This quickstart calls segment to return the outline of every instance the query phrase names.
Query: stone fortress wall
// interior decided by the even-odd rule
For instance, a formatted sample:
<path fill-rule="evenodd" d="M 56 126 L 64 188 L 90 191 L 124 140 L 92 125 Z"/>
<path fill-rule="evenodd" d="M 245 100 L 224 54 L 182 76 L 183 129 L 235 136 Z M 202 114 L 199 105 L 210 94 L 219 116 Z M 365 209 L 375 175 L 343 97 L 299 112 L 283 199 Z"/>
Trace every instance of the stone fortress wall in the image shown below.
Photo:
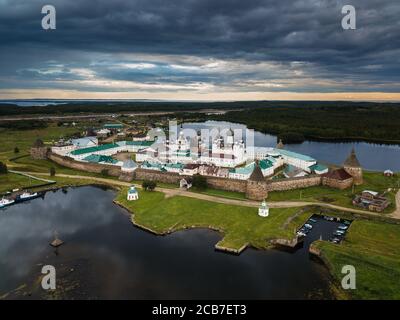
<path fill-rule="evenodd" d="M 259 182 L 208 176 L 206 176 L 208 185 L 212 188 L 229 191 L 245 193 L 247 198 L 254 200 L 261 200 L 267 198 L 268 192 L 277 191 L 282 191 L 321 185 L 322 181 L 321 176 L 315 175 L 310 175 L 304 177 L 283 179 L 258 181 Z M 70 168 L 93 173 L 100 173 L 104 170 L 107 170 L 109 175 L 117 177 L 123 177 L 123 180 L 128 181 L 127 176 L 122 174 L 120 167 L 104 164 L 91 163 L 76 161 L 70 157 L 62 156 L 49 152 L 48 158 L 58 164 Z M 190 176 L 184 176 L 177 173 L 163 172 L 139 168 L 130 176 L 130 180 L 136 179 L 139 180 L 150 180 L 162 183 L 177 184 L 183 178 L 190 178 Z"/>
<path fill-rule="evenodd" d="M 121 175 L 121 167 L 105 164 L 92 163 L 75 161 L 74 159 L 65 156 L 61 156 L 51 152 L 47 153 L 47 158 L 58 164 L 66 167 L 92 173 L 101 173 L 103 169 L 108 171 L 108 175 L 118 177 Z"/>

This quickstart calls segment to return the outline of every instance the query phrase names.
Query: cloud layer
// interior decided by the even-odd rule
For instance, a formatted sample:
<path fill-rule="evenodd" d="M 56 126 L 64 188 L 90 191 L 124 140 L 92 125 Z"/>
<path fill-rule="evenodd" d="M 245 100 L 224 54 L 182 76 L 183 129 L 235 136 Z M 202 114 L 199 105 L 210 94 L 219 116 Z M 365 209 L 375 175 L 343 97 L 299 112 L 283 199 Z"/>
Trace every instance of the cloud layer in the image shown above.
<path fill-rule="evenodd" d="M 223 0 L 134 0 L 83 0 L 77 1 L 51 0 L 57 11 L 57 31 L 44 31 L 41 27 L 43 1 L 35 0 L 0 0 L 0 98 L 59 95 L 74 97 L 168 98 L 175 99 L 210 97 L 217 99 L 264 97 L 278 97 L 284 94 L 304 97 L 316 95 L 377 96 L 387 92 L 386 97 L 396 97 L 399 92 L 400 76 L 400 5 L 397 0 L 353 0 L 351 4 L 357 9 L 357 30 L 343 30 L 341 26 L 341 9 L 348 1 L 320 0 L 255 0 L 251 1 Z"/>

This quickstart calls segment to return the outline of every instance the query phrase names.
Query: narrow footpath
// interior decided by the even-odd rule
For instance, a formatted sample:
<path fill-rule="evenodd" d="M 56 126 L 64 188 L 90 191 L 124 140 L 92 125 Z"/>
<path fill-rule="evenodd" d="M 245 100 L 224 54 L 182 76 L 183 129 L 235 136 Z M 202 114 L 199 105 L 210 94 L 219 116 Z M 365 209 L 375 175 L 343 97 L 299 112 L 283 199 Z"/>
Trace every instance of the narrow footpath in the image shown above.
<path fill-rule="evenodd" d="M 257 207 L 261 204 L 257 201 L 247 200 L 239 200 L 215 196 L 192 192 L 176 188 L 177 189 L 157 187 L 157 191 L 163 192 L 168 197 L 183 196 L 208 201 L 224 204 L 249 207 Z M 364 214 L 374 216 L 381 216 L 380 214 L 331 204 L 319 202 L 291 201 L 278 201 L 274 202 L 268 202 L 269 208 L 280 208 L 301 207 L 313 205 L 347 212 Z M 79 175 L 56 174 L 56 177 L 87 180 L 121 187 L 128 187 L 132 185 L 131 183 L 112 179 Z M 396 219 L 400 219 L 400 190 L 396 196 L 396 211 L 387 216 Z M 49 176 L 49 173 L 25 172 L 20 172 L 32 176 L 36 175 L 43 176 Z M 134 184 L 136 187 L 141 188 L 141 185 Z"/>

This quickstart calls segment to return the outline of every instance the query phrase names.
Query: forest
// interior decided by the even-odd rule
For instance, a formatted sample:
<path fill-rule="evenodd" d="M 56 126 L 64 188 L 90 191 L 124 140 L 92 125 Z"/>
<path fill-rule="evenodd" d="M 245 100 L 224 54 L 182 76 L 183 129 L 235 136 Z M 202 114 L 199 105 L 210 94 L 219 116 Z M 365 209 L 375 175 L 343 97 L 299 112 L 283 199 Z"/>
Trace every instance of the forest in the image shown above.
<path fill-rule="evenodd" d="M 266 133 L 273 134 L 282 138 L 284 143 L 297 143 L 306 140 L 361 141 L 366 141 L 384 143 L 400 143 L 400 108 L 397 104 L 389 105 L 391 104 L 384 105 L 366 104 L 364 105 L 354 105 L 332 106 L 316 105 L 312 106 L 308 105 L 295 107 L 289 106 L 276 107 L 252 108 L 242 111 L 227 112 L 225 115 L 211 116 L 216 120 L 221 120 L 245 124 L 250 128 Z"/>
<path fill-rule="evenodd" d="M 11 104 L 0 104 L 0 121 L 2 116 L 55 115 L 118 113 L 173 112 L 178 121 L 194 121 L 221 120 L 245 124 L 250 128 L 266 133 L 277 135 L 285 143 L 299 143 L 305 140 L 360 141 L 365 141 L 381 143 L 400 143 L 400 103 L 358 102 L 330 101 L 254 101 L 220 102 L 194 102 L 120 101 L 71 101 L 61 105 L 21 107 Z M 18 124 L 4 123 L 0 126 L 18 129 Z M 219 114 L 204 113 L 204 110 L 220 110 L 226 112 Z M 36 123 L 35 126 L 44 124 Z"/>

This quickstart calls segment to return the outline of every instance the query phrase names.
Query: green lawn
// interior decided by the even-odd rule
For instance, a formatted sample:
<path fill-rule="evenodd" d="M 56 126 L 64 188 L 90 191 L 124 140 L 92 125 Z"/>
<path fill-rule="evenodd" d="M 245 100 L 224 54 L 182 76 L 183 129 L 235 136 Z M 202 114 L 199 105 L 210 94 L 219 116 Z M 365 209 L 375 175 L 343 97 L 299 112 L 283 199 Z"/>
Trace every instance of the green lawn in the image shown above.
<path fill-rule="evenodd" d="M 13 189 L 21 189 L 38 185 L 41 185 L 45 183 L 45 182 L 33 179 L 23 176 L 11 173 L 9 173 L 4 175 L 0 175 L 0 193 L 4 193 Z"/>
<path fill-rule="evenodd" d="M 313 201 L 326 202 L 347 207 L 354 208 L 352 204 L 352 200 L 354 196 L 352 189 L 340 190 L 331 188 L 324 186 L 316 186 L 314 187 L 284 191 L 274 192 L 270 192 L 268 196 L 269 201 L 301 200 L 306 201 Z M 382 173 L 372 172 L 364 172 L 364 182 L 361 186 L 356 186 L 354 192 L 358 193 L 364 190 L 373 190 L 381 193 L 387 191 L 388 188 L 397 188 L 397 189 L 387 193 L 387 195 L 390 199 L 392 203 L 384 212 L 389 213 L 395 209 L 395 194 L 397 190 L 399 186 L 400 178 L 398 178 L 399 174 L 395 177 L 385 177 Z"/>
<path fill-rule="evenodd" d="M 262 248 L 268 247 L 268 240 L 279 238 L 292 239 L 295 233 L 295 229 L 307 220 L 311 213 L 302 213 L 285 225 L 288 220 L 299 212 L 299 208 L 271 209 L 270 216 L 266 218 L 258 217 L 258 208 L 253 208 L 221 204 L 179 196 L 165 198 L 163 193 L 139 191 L 139 200 L 130 202 L 126 200 L 126 189 L 122 189 L 115 200 L 135 214 L 132 219 L 134 223 L 162 234 L 187 228 L 198 227 L 217 229 L 221 231 L 224 237 L 217 245 L 236 250 L 246 245 Z"/>
<path fill-rule="evenodd" d="M 83 129 L 78 126 L 76 127 L 58 127 L 54 122 L 49 122 L 47 128 L 31 130 L 15 130 L 0 128 L 0 161 L 5 161 L 12 157 L 29 153 L 30 148 L 36 139 L 41 138 L 45 143 L 50 145 L 53 140 L 56 141 L 61 137 L 70 134 L 81 131 Z M 14 154 L 14 147 L 18 147 L 20 151 L 19 154 Z"/>
<path fill-rule="evenodd" d="M 356 283 L 357 289 L 349 292 L 351 297 L 357 299 L 400 299 L 400 225 L 391 224 L 361 220 L 354 221 L 345 240 L 342 245 L 336 245 L 326 242 L 318 242 L 314 244 L 317 248 L 321 249 L 323 256 L 327 261 L 332 273 L 339 283 L 343 276 L 341 270 L 343 265 L 353 265 L 356 270 Z"/>

